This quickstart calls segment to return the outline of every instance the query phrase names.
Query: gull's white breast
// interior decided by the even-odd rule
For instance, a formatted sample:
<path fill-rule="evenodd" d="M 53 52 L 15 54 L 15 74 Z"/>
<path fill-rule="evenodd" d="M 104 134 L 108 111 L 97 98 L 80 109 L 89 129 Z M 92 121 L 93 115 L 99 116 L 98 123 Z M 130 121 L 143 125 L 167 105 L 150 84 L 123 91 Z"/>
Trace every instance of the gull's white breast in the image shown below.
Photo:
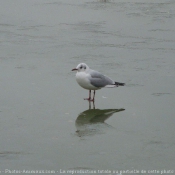
<path fill-rule="evenodd" d="M 76 75 L 76 80 L 77 82 L 82 88 L 90 90 L 94 90 L 101 89 L 94 86 L 91 84 L 89 79 L 90 77 L 90 75 L 85 72 L 77 72 Z"/>

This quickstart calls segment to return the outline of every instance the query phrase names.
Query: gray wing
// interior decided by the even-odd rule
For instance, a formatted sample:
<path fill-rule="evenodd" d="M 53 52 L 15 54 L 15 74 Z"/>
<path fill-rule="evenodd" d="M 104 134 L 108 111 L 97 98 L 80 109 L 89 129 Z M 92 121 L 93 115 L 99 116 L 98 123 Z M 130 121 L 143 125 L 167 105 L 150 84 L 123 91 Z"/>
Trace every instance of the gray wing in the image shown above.
<path fill-rule="evenodd" d="M 90 70 L 89 73 L 91 75 L 90 77 L 90 81 L 93 86 L 101 88 L 99 87 L 105 87 L 107 85 L 113 85 L 116 83 L 108 77 L 96 71 L 92 70 Z"/>

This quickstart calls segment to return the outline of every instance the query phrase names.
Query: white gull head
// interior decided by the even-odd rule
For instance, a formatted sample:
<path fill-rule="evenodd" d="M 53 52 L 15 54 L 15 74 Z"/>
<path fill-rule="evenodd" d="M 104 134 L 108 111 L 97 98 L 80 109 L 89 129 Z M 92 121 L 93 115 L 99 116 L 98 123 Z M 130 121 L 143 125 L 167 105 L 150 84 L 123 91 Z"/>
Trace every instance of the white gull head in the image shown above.
<path fill-rule="evenodd" d="M 78 64 L 76 68 L 72 69 L 72 71 L 78 70 L 76 71 L 80 72 L 84 72 L 89 70 L 89 69 L 88 65 L 84 63 L 79 63 L 81 64 Z"/>

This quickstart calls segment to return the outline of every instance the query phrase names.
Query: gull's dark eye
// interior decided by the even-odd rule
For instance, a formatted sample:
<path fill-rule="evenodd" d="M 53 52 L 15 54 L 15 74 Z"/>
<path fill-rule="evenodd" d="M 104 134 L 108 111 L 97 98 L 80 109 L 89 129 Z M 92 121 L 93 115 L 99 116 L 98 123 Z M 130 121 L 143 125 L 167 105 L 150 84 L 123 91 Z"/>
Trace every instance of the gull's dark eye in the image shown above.
<path fill-rule="evenodd" d="M 82 66 L 79 68 L 82 69 Z"/>

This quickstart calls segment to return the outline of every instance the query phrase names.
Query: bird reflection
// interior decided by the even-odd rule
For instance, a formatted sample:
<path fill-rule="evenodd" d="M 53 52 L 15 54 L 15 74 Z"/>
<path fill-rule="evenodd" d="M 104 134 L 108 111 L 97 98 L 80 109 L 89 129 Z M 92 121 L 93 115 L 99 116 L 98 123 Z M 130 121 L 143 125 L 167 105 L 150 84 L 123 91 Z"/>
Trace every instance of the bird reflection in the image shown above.
<path fill-rule="evenodd" d="M 80 137 L 87 136 L 92 136 L 96 134 L 102 134 L 104 133 L 106 129 L 111 128 L 113 127 L 104 122 L 114 114 L 114 113 L 126 110 L 124 109 L 95 109 L 95 105 L 93 103 L 93 109 L 89 108 L 90 109 L 85 111 L 81 113 L 80 113 L 75 122 L 75 125 L 77 129 L 76 134 L 76 135 Z"/>

